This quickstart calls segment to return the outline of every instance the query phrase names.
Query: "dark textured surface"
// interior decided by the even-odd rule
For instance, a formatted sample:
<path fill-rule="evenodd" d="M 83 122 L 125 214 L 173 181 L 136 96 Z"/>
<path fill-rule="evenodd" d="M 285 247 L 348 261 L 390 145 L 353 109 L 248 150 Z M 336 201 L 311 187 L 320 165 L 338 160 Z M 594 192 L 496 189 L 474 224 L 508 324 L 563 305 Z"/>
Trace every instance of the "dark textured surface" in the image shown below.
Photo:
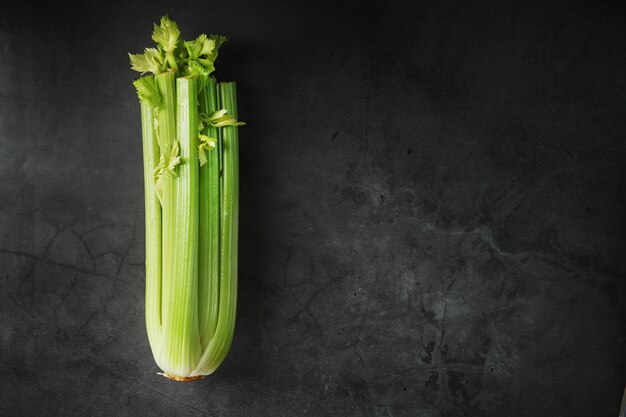
<path fill-rule="evenodd" d="M 23 1 L 0 13 L 0 416 L 608 416 L 617 415 L 625 381 L 625 347 L 626 72 L 624 11 L 611 4 L 505 2 L 495 5 L 445 1 L 382 6 L 339 2 L 262 5 L 224 1 L 177 5 L 148 1 L 40 8 Z M 239 82 L 241 118 L 250 124 L 242 130 L 240 302 L 235 340 L 229 357 L 216 374 L 201 382 L 180 384 L 159 377 L 148 347 L 143 320 L 143 194 L 139 110 L 125 53 L 147 46 L 151 24 L 165 11 L 178 22 L 188 38 L 204 31 L 226 33 L 231 39 L 221 54 L 217 76 Z"/>

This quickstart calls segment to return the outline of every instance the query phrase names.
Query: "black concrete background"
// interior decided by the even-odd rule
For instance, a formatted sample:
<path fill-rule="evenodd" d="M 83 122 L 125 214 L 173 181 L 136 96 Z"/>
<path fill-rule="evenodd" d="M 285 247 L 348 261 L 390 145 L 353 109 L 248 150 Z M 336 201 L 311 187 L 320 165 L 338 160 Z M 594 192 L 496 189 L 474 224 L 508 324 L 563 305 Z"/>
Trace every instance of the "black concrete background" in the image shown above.
<path fill-rule="evenodd" d="M 625 301 L 626 31 L 624 10 L 609 2 L 486 2 L 437 1 L 378 4 L 371 2 L 220 2 L 110 1 L 40 6 L 26 0 L 1 8 L 0 31 L 0 416 L 616 416 L 625 383 Z M 227 34 L 231 39 L 219 57 L 218 78 L 239 82 L 241 118 L 249 124 L 241 130 L 241 228 L 240 297 L 236 335 L 230 355 L 216 374 L 201 382 L 182 384 L 160 378 L 148 348 L 143 319 L 143 194 L 139 111 L 126 54 L 148 46 L 151 23 L 168 12 L 189 38 L 205 31 Z"/>

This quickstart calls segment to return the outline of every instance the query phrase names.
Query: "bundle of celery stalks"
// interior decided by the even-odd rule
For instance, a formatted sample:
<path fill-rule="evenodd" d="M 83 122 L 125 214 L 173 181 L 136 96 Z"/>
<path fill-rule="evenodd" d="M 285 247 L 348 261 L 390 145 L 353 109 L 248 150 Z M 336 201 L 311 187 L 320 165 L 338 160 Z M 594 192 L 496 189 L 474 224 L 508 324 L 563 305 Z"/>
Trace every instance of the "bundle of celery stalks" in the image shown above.
<path fill-rule="evenodd" d="M 237 121 L 236 86 L 234 82 L 218 82 L 212 75 L 219 48 L 227 39 L 222 35 L 202 35 L 191 41 L 181 41 L 177 24 L 164 16 L 159 25 L 155 24 L 152 39 L 157 43 L 156 48 L 146 48 L 143 54 L 129 54 L 132 68 L 143 75 L 134 82 L 141 105 L 145 198 L 146 248 L 146 293 L 145 304 L 147 333 L 154 358 L 166 377 L 177 380 L 192 380 L 213 373 L 224 359 L 230 347 L 234 331 L 237 290 L 238 181 L 238 126 L 244 124 Z"/>

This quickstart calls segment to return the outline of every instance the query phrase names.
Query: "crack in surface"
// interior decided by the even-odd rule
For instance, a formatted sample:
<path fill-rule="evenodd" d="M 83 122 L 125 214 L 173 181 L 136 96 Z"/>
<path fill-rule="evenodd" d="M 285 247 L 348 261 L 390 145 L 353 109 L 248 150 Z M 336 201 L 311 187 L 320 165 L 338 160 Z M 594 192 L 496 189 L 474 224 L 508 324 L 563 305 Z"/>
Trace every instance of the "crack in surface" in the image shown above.
<path fill-rule="evenodd" d="M 138 223 L 137 218 L 137 214 L 135 214 L 133 220 L 133 228 L 132 233 L 131 240 L 126 248 L 116 272 L 116 275 L 120 273 L 122 266 L 124 265 L 129 254 L 136 242 L 137 238 L 137 225 Z"/>
<path fill-rule="evenodd" d="M 86 274 L 100 276 L 110 277 L 110 276 L 81 268 L 76 266 L 58 262 L 48 259 L 43 258 L 26 252 L 15 251 L 8 249 L 0 248 L 0 253 L 5 253 L 29 258 L 46 263 L 57 266 L 63 267 L 69 269 Z"/>
<path fill-rule="evenodd" d="M 360 349 L 360 344 L 362 340 L 362 332 L 363 328 L 362 327 L 363 319 L 357 336 L 358 340 L 354 348 L 357 355 L 362 366 L 366 366 L 365 362 L 362 356 Z"/>
<path fill-rule="evenodd" d="M 446 352 L 442 352 L 442 347 L 445 331 L 447 308 L 448 301 L 446 299 L 445 289 L 442 297 L 444 302 L 441 324 L 440 336 L 437 353 L 437 367 L 440 380 L 439 388 L 435 402 L 436 405 L 446 405 L 447 399 L 445 383 L 447 374 L 446 361 Z"/>
<path fill-rule="evenodd" d="M 73 228 L 70 228 L 70 230 L 74 236 L 75 236 L 80 240 L 90 259 L 92 263 L 92 267 L 93 271 L 96 271 L 96 262 L 94 257 L 89 247 L 81 234 L 77 233 Z"/>
<path fill-rule="evenodd" d="M 29 210 L 18 212 L 12 212 L 4 209 L 0 209 L 0 213 L 2 213 L 8 216 L 22 216 L 30 214 L 33 214 L 41 211 L 42 210 L 36 209 Z"/>
<path fill-rule="evenodd" d="M 53 243 L 63 230 L 54 228 L 56 229 L 54 234 L 44 249 L 42 256 L 40 257 L 24 252 L 9 250 L 0 248 L 0 253 L 6 253 L 18 256 L 27 257 L 34 260 L 26 275 L 21 280 L 16 289 L 16 293 L 19 294 L 25 284 L 29 279 L 34 272 L 38 262 L 43 260 L 47 255 Z M 31 300 L 33 300 L 34 294 L 34 290 L 31 294 Z"/>
<path fill-rule="evenodd" d="M 91 417 L 95 417 L 95 415 L 89 411 L 81 409 L 78 405 L 71 401 L 64 402 L 58 398 L 58 395 L 41 385 L 36 382 L 31 381 L 28 377 L 23 377 L 26 383 L 36 388 L 40 391 L 49 396 L 53 399 L 53 401 L 59 404 L 66 405 L 70 406 L 73 409 L 79 412 L 84 415 L 90 416 Z"/>
<path fill-rule="evenodd" d="M 34 260 L 33 266 L 26 277 L 22 281 L 17 290 L 18 294 L 20 292 L 22 286 L 30 275 L 34 272 L 35 266 L 37 262 L 41 262 L 75 271 L 87 275 L 103 277 L 122 282 L 126 285 L 130 286 L 132 284 L 126 280 L 120 278 L 116 275 L 112 275 L 84 269 L 76 266 L 58 262 L 49 259 L 45 259 L 29 253 L 11 250 L 10 249 L 0 248 L 0 253 L 13 254 L 11 255 L 26 257 Z"/>
<path fill-rule="evenodd" d="M 435 404 L 441 408 L 447 406 L 448 402 L 448 397 L 446 389 L 447 371 L 453 368 L 448 366 L 446 362 L 447 350 L 447 344 L 444 349 L 443 341 L 446 333 L 447 305 L 448 306 L 447 294 L 458 279 L 458 275 L 447 285 L 443 282 L 441 282 L 442 288 L 442 296 L 441 300 L 443 304 L 443 308 L 442 317 L 440 325 L 440 334 L 437 351 L 435 366 L 438 372 L 438 377 L 440 382 L 435 401 Z"/>
<path fill-rule="evenodd" d="M 458 236 L 477 235 L 492 249 L 501 257 L 515 259 L 532 257 L 537 258 L 558 266 L 569 271 L 569 270 L 561 261 L 557 256 L 535 251 L 510 252 L 503 249 L 497 244 L 488 225 L 482 225 L 470 230 L 448 230 L 442 229 L 430 223 L 416 217 L 411 214 L 409 215 L 423 226 L 425 230 L 442 235 L 449 236 Z M 398 210 L 393 210 L 399 213 L 402 213 Z"/>
<path fill-rule="evenodd" d="M 298 311 L 288 318 L 288 320 L 292 320 L 296 317 L 308 310 L 310 306 L 315 300 L 323 291 L 329 287 L 334 284 L 338 285 L 345 277 L 335 279 L 331 279 L 326 282 L 316 289 L 311 296 Z"/>

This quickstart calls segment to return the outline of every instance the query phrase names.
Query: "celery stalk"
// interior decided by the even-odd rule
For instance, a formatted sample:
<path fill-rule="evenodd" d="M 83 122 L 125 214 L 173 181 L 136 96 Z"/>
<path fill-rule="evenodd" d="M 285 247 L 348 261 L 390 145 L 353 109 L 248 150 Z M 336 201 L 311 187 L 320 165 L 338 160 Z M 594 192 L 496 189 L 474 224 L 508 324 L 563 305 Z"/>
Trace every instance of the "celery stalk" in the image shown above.
<path fill-rule="evenodd" d="M 177 95 L 177 105 L 176 120 L 181 162 L 174 180 L 175 196 L 174 234 L 166 244 L 173 246 L 172 269 L 168 290 L 169 314 L 164 324 L 164 356 L 170 369 L 163 369 L 166 373 L 178 376 L 189 375 L 197 364 L 201 354 L 199 340 L 198 317 L 198 266 L 197 262 L 198 250 L 198 201 L 199 172 L 197 146 L 198 135 L 197 130 L 197 96 L 196 77 L 185 77 L 176 79 Z"/>
<path fill-rule="evenodd" d="M 145 262 L 146 270 L 146 292 L 145 296 L 146 312 L 146 326 L 149 339 L 152 349 L 160 344 L 161 334 L 161 206 L 157 197 L 153 176 L 153 172 L 159 161 L 159 149 L 154 130 L 153 116 L 154 107 L 147 103 L 142 101 L 141 106 L 144 175 L 145 208 L 146 250 Z M 153 349 L 153 354 L 157 353 Z"/>
<path fill-rule="evenodd" d="M 161 303 L 162 339 L 155 358 L 160 368 L 167 373 L 174 373 L 178 370 L 173 366 L 166 335 L 171 334 L 171 329 L 176 326 L 175 317 L 179 304 L 174 297 L 174 293 L 176 286 L 174 271 L 175 252 L 174 243 L 176 235 L 175 228 L 175 222 L 177 214 L 176 207 L 176 198 L 175 178 L 172 172 L 167 171 L 161 174 L 156 181 L 157 192 L 160 196 L 162 207 L 162 298 Z M 155 76 L 161 97 L 161 104 L 157 110 L 157 124 L 158 140 L 161 151 L 161 161 L 167 165 L 170 160 L 170 152 L 177 143 L 176 139 L 176 80 L 174 71 L 168 71 Z"/>
<path fill-rule="evenodd" d="M 204 302 L 199 303 L 200 334 L 202 349 L 206 347 L 213 336 L 217 323 L 219 296 L 219 234 L 220 198 L 219 191 L 220 175 L 218 163 L 219 159 L 218 148 L 208 151 L 208 161 L 200 167 L 200 185 L 199 198 L 200 204 L 198 274 L 198 298 Z M 210 77 L 200 95 L 200 112 L 209 115 L 218 110 L 217 84 L 215 78 Z M 207 123 L 203 131 L 209 138 L 218 139 L 218 129 Z"/>
<path fill-rule="evenodd" d="M 174 177 L 168 173 L 164 173 L 156 180 L 156 188 L 162 204 L 162 289 L 161 312 L 162 326 L 168 329 L 170 320 L 173 302 L 170 298 L 172 285 L 174 253 L 173 240 L 175 235 L 174 222 L 176 214 L 175 205 L 175 198 Z M 156 115 L 157 125 L 157 136 L 162 160 L 166 157 L 174 144 L 176 135 L 176 83 L 175 72 L 168 71 L 155 76 L 161 97 L 161 104 L 157 109 Z M 163 352 L 161 348 L 157 361 L 161 359 Z"/>
<path fill-rule="evenodd" d="M 238 238 L 239 161 L 238 126 L 228 126 L 220 129 L 222 134 L 221 141 L 223 151 L 222 184 L 220 243 L 220 277 L 218 321 L 215 333 L 203 354 L 201 361 L 194 371 L 194 375 L 203 375 L 213 373 L 224 359 L 231 345 L 234 332 L 237 298 L 237 272 Z M 226 109 L 233 117 L 237 118 L 236 93 L 236 84 L 232 82 L 220 82 L 219 87 L 220 107 Z"/>

